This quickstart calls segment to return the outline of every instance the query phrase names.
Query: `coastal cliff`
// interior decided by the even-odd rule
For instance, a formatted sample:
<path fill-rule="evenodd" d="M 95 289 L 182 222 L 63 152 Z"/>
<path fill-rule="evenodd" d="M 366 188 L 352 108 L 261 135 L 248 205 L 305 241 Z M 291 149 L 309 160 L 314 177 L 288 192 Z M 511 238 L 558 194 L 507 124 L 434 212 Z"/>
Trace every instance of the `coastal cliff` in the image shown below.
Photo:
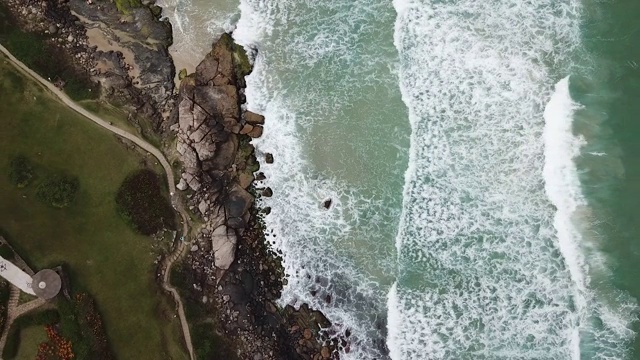
<path fill-rule="evenodd" d="M 104 0 L 1 0 L 4 12 L 1 35 L 11 51 L 22 44 L 30 43 L 31 47 L 38 49 L 37 53 L 27 52 L 32 58 L 23 60 L 37 72 L 55 82 L 77 100 L 88 98 L 101 98 L 129 112 L 129 120 L 139 127 L 155 133 L 167 132 L 166 120 L 173 106 L 175 69 L 167 48 L 172 44 L 171 23 L 160 19 L 161 8 L 153 6 L 140 5 L 120 10 L 113 2 Z"/>
<path fill-rule="evenodd" d="M 304 305 L 298 309 L 288 306 L 282 309 L 276 303 L 285 280 L 279 257 L 269 247 L 265 240 L 262 213 L 255 204 L 254 196 L 270 196 L 271 189 L 257 189 L 253 184 L 256 171 L 259 179 L 263 178 L 250 139 L 261 136 L 265 120 L 263 116 L 242 110 L 244 77 L 251 70 L 244 50 L 233 42 L 230 35 L 225 34 L 213 44 L 212 50 L 197 67 L 196 72 L 182 79 L 177 105 L 172 116 L 172 129 L 177 135 L 176 148 L 184 165 L 179 188 L 187 194 L 189 207 L 203 223 L 193 236 L 196 240 L 178 275 L 188 304 L 200 308 L 199 318 L 190 320 L 197 322 L 191 326 L 210 320 L 216 325 L 209 328 L 212 336 L 217 333 L 229 349 L 241 359 L 321 359 L 338 358 L 337 348 L 338 339 L 329 340 L 330 323 L 323 314 Z M 193 347 L 198 348 L 198 339 L 195 335 Z"/>
<path fill-rule="evenodd" d="M 100 98 L 129 112 L 128 120 L 142 130 L 143 135 L 161 136 L 165 151 L 178 172 L 180 181 L 176 186 L 190 211 L 190 232 L 184 240 L 190 242 L 190 250 L 172 270 L 171 279 L 184 299 L 197 359 L 217 357 L 232 359 L 338 359 L 338 348 L 348 349 L 348 340 L 336 337 L 329 320 L 320 312 L 303 305 L 296 309 L 289 305 L 283 308 L 276 304 L 286 280 L 280 258 L 265 240 L 262 216 L 270 211 L 256 206 L 256 197 L 271 196 L 273 190 L 260 188 L 253 183 L 264 179 L 251 139 L 260 137 L 267 122 L 263 116 L 243 110 L 245 77 L 252 69 L 245 51 L 226 33 L 213 44 L 211 51 L 197 67 L 195 73 L 184 76 L 176 92 L 174 84 L 175 70 L 167 49 L 171 43 L 171 24 L 160 19 L 161 9 L 151 4 L 122 9 L 107 0 L 0 0 L 12 15 L 10 22 L 26 33 L 36 34 L 45 51 L 34 65 L 36 71 L 51 71 L 51 81 L 68 91 L 70 84 L 80 78 L 83 90 L 99 92 Z M 59 57 L 60 67 L 51 69 L 37 69 L 38 65 L 54 54 Z M 267 165 L 274 161 L 270 154 L 259 154 Z M 62 67 L 73 71 L 57 72 Z"/>

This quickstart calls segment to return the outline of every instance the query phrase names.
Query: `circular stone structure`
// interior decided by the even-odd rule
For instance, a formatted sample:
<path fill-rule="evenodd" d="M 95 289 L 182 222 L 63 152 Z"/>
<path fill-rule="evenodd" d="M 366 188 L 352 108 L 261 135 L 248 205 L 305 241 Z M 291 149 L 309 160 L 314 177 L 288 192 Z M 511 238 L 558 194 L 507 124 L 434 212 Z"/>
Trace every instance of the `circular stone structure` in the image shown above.
<path fill-rule="evenodd" d="M 35 274 L 32 278 L 32 289 L 37 296 L 48 300 L 54 298 L 59 292 L 61 288 L 61 279 L 59 275 L 53 270 L 49 269 L 44 269 Z"/>

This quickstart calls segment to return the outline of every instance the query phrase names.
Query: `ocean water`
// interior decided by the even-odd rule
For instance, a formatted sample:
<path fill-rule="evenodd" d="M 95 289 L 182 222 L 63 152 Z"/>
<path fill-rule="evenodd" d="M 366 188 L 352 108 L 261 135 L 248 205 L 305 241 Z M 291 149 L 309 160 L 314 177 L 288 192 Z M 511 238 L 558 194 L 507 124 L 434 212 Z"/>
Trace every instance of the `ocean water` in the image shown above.
<path fill-rule="evenodd" d="M 628 0 L 540 0 L 535 2 L 516 0 L 365 0 L 343 1 L 244 0 L 212 3 L 195 0 L 163 0 L 174 10 L 167 11 L 178 40 L 172 53 L 195 60 L 210 46 L 206 39 L 231 28 L 238 43 L 257 50 L 254 72 L 247 78 L 247 108 L 265 114 L 267 123 L 263 137 L 254 141 L 259 154 L 272 153 L 276 162 L 261 166 L 268 179 L 257 185 L 273 187 L 274 195 L 261 201 L 273 211 L 266 218 L 269 241 L 283 254 L 288 280 L 280 303 L 298 305 L 305 301 L 324 311 L 343 335 L 351 334 L 343 359 L 640 359 L 638 312 L 640 265 L 640 210 L 636 200 L 640 193 L 639 131 L 640 49 L 636 44 L 640 3 Z M 330 210 L 321 205 L 331 198 Z"/>

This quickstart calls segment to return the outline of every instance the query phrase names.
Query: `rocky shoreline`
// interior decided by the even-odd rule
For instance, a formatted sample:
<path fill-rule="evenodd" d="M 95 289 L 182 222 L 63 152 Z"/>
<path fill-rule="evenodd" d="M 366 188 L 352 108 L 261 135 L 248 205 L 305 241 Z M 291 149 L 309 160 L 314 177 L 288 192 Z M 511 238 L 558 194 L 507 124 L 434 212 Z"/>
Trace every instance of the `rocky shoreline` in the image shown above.
<path fill-rule="evenodd" d="M 171 275 L 185 300 L 196 354 L 207 359 L 203 343 L 215 339 L 217 349 L 230 358 L 255 360 L 266 359 L 338 359 L 340 351 L 349 351 L 349 339 L 337 337 L 328 318 L 304 304 L 298 310 L 290 306 L 280 308 L 276 302 L 286 281 L 280 258 L 265 241 L 262 217 L 270 209 L 258 209 L 255 197 L 271 196 L 272 190 L 255 187 L 254 182 L 264 179 L 250 139 L 261 136 L 265 120 L 261 115 L 241 110 L 244 102 L 244 78 L 252 69 L 243 49 L 234 43 L 230 35 L 225 34 L 213 44 L 212 50 L 192 73 L 182 79 L 178 91 L 174 87 L 175 68 L 167 50 L 171 42 L 171 25 L 160 19 L 161 9 L 150 3 L 121 13 L 112 2 L 104 0 L 1 0 L 7 5 L 24 30 L 48 34 L 48 42 L 66 53 L 78 71 L 90 74 L 92 80 L 100 84 L 102 99 L 129 110 L 131 122 L 146 122 L 153 131 L 163 139 L 164 150 L 180 170 L 180 181 L 177 186 L 191 211 L 191 249 Z M 271 154 L 264 154 L 264 164 L 274 162 Z"/>

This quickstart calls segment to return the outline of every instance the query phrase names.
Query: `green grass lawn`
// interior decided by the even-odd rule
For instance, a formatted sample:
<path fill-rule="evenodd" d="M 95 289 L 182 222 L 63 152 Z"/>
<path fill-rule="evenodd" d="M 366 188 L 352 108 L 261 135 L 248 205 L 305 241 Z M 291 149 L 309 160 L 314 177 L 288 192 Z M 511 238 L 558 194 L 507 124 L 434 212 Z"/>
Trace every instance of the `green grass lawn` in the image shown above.
<path fill-rule="evenodd" d="M 130 172 L 156 162 L 152 157 L 144 159 L 135 152 L 127 149 L 110 133 L 64 107 L 32 82 L 15 74 L 12 67 L 0 57 L 0 231 L 21 255 L 36 270 L 65 263 L 70 270 L 73 285 L 86 290 L 94 296 L 105 323 L 110 342 L 118 359 L 187 359 L 186 353 L 182 348 L 182 339 L 172 315 L 174 305 L 164 300 L 153 278 L 155 256 L 151 251 L 151 239 L 134 233 L 117 214 L 114 196 L 120 184 Z M 74 203 L 67 208 L 59 209 L 47 206 L 36 199 L 35 190 L 44 172 L 60 172 L 77 176 L 80 182 L 80 189 Z M 8 168 L 11 158 L 18 154 L 26 155 L 35 165 L 36 179 L 24 189 L 19 189 L 9 183 Z"/>
<path fill-rule="evenodd" d="M 25 328 L 21 331 L 20 336 L 21 342 L 21 346 L 17 354 L 16 359 L 35 359 L 38 352 L 38 345 L 43 342 L 47 341 L 47 336 L 45 330 L 45 326 L 41 325 L 36 325 Z"/>

